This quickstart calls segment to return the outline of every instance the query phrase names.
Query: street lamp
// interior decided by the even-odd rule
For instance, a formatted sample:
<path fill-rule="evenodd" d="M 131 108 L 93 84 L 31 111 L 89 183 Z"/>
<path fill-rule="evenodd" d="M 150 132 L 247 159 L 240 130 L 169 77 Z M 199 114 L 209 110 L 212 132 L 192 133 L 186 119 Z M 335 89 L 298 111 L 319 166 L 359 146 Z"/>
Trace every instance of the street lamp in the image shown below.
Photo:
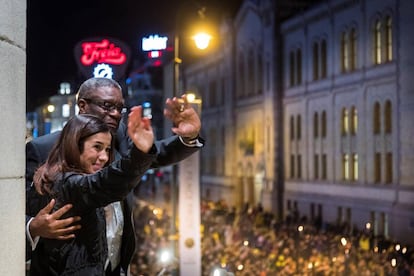
<path fill-rule="evenodd" d="M 203 50 L 205 50 L 208 46 L 210 42 L 211 38 L 212 37 L 208 34 L 204 32 L 199 32 L 201 33 L 196 34 L 193 38 L 198 49 Z"/>
<path fill-rule="evenodd" d="M 180 271 L 180 275 L 185 275 L 186 271 L 192 270 L 193 275 L 201 275 L 201 261 L 200 228 L 200 209 L 199 176 L 200 172 L 199 165 L 199 152 L 196 153 L 172 167 L 171 195 L 172 213 L 171 236 L 172 255 L 177 256 L 176 252 L 177 248 L 177 232 L 176 225 L 177 213 L 178 181 L 179 174 L 184 189 L 191 190 L 197 186 L 191 195 L 195 200 L 191 203 L 195 205 L 191 209 L 187 208 L 187 210 L 197 214 L 193 217 L 193 221 L 197 221 L 197 225 L 193 225 L 196 229 L 192 229 L 191 225 L 182 228 L 188 232 L 189 237 L 184 237 L 182 230 L 179 237 L 183 237 L 183 247 L 180 243 L 180 248 L 186 250 L 186 257 L 189 257 L 185 263 L 185 269 L 181 264 Z M 182 63 L 179 50 L 180 40 L 177 32 L 174 37 L 173 80 L 173 97 L 179 97 L 180 67 Z M 199 33 L 192 37 L 197 47 L 202 50 L 207 48 L 212 37 L 206 33 Z M 189 103 L 197 106 L 197 112 L 201 117 L 201 99 L 196 99 L 194 95 L 188 94 L 186 99 Z M 180 263 L 183 264 L 181 260 L 185 257 L 180 253 Z M 198 166 L 192 171 L 188 170 L 195 165 Z M 186 200 L 181 197 L 180 205 Z M 192 252 L 195 250 L 195 253 L 188 253 L 187 251 Z M 192 257 L 187 255 L 192 254 Z"/>
<path fill-rule="evenodd" d="M 295 231 L 295 243 L 296 261 L 296 273 L 298 274 L 300 273 L 299 268 L 299 253 L 301 233 L 302 231 L 303 233 L 304 227 L 303 225 L 299 225 L 297 228 L 297 231 Z"/>
<path fill-rule="evenodd" d="M 200 152 L 198 151 L 179 163 L 179 194 L 178 198 L 179 214 L 179 241 L 180 263 L 180 275 L 186 276 L 189 275 L 201 275 L 201 238 L 200 227 L 201 223 L 200 204 Z M 196 98 L 194 94 L 190 93 L 186 93 L 187 101 L 197 112 L 201 117 L 201 112 L 202 100 Z"/>

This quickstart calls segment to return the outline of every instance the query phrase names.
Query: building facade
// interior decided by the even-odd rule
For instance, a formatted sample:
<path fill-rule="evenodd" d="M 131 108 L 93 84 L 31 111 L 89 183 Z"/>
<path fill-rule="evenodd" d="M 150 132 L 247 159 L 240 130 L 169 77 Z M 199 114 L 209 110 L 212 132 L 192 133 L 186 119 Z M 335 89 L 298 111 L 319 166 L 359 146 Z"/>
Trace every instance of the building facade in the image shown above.
<path fill-rule="evenodd" d="M 375 234 L 393 237 L 401 241 L 414 243 L 414 125 L 412 121 L 414 106 L 413 80 L 414 56 L 411 52 L 414 44 L 410 31 L 414 26 L 414 20 L 410 15 L 414 2 L 390 0 L 344 0 L 308 1 L 309 6 L 298 5 L 296 9 L 284 1 L 249 1 L 245 0 L 234 19 L 222 23 L 221 50 L 186 69 L 185 74 L 187 87 L 197 90 L 203 100 L 203 129 L 208 142 L 201 155 L 202 177 L 202 196 L 214 200 L 223 199 L 240 208 L 245 202 L 252 206 L 260 203 L 283 219 L 288 212 L 295 210 L 309 219 L 320 219 L 324 222 L 344 225 L 350 229 L 363 229 L 369 222 Z"/>

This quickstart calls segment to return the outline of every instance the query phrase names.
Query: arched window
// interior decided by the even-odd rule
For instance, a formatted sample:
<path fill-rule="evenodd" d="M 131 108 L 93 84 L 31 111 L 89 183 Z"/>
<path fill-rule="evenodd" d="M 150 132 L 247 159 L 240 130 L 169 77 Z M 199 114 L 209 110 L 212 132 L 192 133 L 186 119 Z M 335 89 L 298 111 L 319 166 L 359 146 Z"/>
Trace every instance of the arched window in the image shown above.
<path fill-rule="evenodd" d="M 386 165 L 385 163 L 386 168 L 385 177 L 385 183 L 388 184 L 392 183 L 393 179 L 393 159 L 392 152 L 388 152 L 386 155 L 386 161 L 385 159 Z"/>
<path fill-rule="evenodd" d="M 358 167 L 358 154 L 354 153 L 352 157 L 352 167 L 353 171 L 352 172 L 352 179 L 353 181 L 357 181 L 359 176 Z"/>
<path fill-rule="evenodd" d="M 353 106 L 351 109 L 351 132 L 353 135 L 357 134 L 358 128 L 358 114 L 357 109 Z"/>
<path fill-rule="evenodd" d="M 349 54 L 348 37 L 346 32 L 345 31 L 341 33 L 341 72 L 343 72 L 343 73 L 349 70 Z"/>
<path fill-rule="evenodd" d="M 301 115 L 297 115 L 297 123 L 296 121 L 297 127 L 296 133 L 297 135 L 297 139 L 300 140 L 301 138 Z"/>
<path fill-rule="evenodd" d="M 381 129 L 381 121 L 380 110 L 380 106 L 379 102 L 375 102 L 374 106 L 373 115 L 373 133 L 375 134 L 379 134 Z"/>
<path fill-rule="evenodd" d="M 343 176 L 343 180 L 349 180 L 350 175 L 349 172 L 349 155 L 347 154 L 343 154 L 342 161 L 342 168 Z"/>
<path fill-rule="evenodd" d="M 326 111 L 324 111 L 322 112 L 321 121 L 321 137 L 324 138 L 326 137 L 327 133 L 327 124 Z"/>
<path fill-rule="evenodd" d="M 380 183 L 381 181 L 381 154 L 378 152 L 376 152 L 374 156 L 374 183 Z"/>
<path fill-rule="evenodd" d="M 313 54 L 312 58 L 313 62 L 313 80 L 318 80 L 319 78 L 319 46 L 317 42 L 314 42 L 313 47 Z"/>
<path fill-rule="evenodd" d="M 392 18 L 389 16 L 387 16 L 386 21 L 386 30 L 385 34 L 386 44 L 386 60 L 388 61 L 392 61 L 393 59 L 393 41 L 392 22 Z"/>
<path fill-rule="evenodd" d="M 342 127 L 341 125 L 342 135 L 344 136 L 348 134 L 349 130 L 349 125 L 348 110 L 345 108 L 342 109 L 341 119 Z"/>
<path fill-rule="evenodd" d="M 321 178 L 325 180 L 327 179 L 327 156 L 326 154 L 322 154 L 322 169 Z"/>
<path fill-rule="evenodd" d="M 247 69 L 248 73 L 247 78 L 248 82 L 247 87 L 247 96 L 254 94 L 255 84 L 255 72 L 256 74 L 255 65 L 254 53 L 253 49 L 251 49 L 249 50 L 248 59 L 248 64 Z"/>
<path fill-rule="evenodd" d="M 293 51 L 291 51 L 289 55 L 289 83 L 291 87 L 295 85 L 295 55 Z"/>
<path fill-rule="evenodd" d="M 301 84 L 302 82 L 302 56 L 301 49 L 297 49 L 296 54 L 296 64 L 297 84 Z"/>
<path fill-rule="evenodd" d="M 319 179 L 319 156 L 320 155 L 316 154 L 314 156 L 314 163 L 313 161 L 314 165 L 313 163 L 314 167 L 314 179 Z"/>
<path fill-rule="evenodd" d="M 314 138 L 317 138 L 319 133 L 319 117 L 317 112 L 314 113 L 313 124 L 313 128 Z"/>
<path fill-rule="evenodd" d="M 385 103 L 384 112 L 384 129 L 385 133 L 389 133 L 388 134 L 392 132 L 392 106 L 391 101 L 387 100 Z"/>
<path fill-rule="evenodd" d="M 350 32 L 350 69 L 351 71 L 356 70 L 357 66 L 357 34 L 355 28 L 352 28 Z"/>
<path fill-rule="evenodd" d="M 377 64 L 381 64 L 382 62 L 382 53 L 381 55 L 382 49 L 382 42 L 381 44 L 382 38 L 381 32 L 382 30 L 382 25 L 380 20 L 377 20 L 375 24 L 374 33 L 374 63 Z"/>
<path fill-rule="evenodd" d="M 321 45 L 321 78 L 326 78 L 327 76 L 327 45 L 326 40 L 322 40 Z"/>

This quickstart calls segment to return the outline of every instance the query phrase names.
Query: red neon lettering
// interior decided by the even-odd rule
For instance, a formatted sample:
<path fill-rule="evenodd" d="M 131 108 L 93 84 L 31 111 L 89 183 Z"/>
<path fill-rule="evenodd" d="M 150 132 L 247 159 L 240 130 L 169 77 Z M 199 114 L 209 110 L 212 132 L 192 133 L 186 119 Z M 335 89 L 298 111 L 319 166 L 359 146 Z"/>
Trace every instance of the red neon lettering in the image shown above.
<path fill-rule="evenodd" d="M 116 47 L 113 43 L 110 43 L 108 39 L 104 39 L 100 42 L 86 42 L 82 44 L 83 53 L 81 57 L 81 63 L 86 66 L 93 64 L 95 62 L 102 63 L 106 63 L 118 65 L 124 63 L 126 60 L 126 55 L 122 51 L 120 47 Z"/>

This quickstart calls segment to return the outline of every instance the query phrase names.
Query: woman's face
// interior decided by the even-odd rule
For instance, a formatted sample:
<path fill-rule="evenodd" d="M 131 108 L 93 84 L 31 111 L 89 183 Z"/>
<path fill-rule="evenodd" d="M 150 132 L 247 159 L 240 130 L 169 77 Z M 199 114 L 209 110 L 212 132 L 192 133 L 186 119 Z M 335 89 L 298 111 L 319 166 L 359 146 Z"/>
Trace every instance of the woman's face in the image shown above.
<path fill-rule="evenodd" d="M 84 149 L 80 156 L 80 162 L 81 166 L 86 173 L 94 173 L 99 170 L 103 168 L 109 159 L 109 155 L 111 148 L 111 141 L 112 137 L 109 132 L 102 132 L 93 135 L 87 138 L 84 143 Z"/>

